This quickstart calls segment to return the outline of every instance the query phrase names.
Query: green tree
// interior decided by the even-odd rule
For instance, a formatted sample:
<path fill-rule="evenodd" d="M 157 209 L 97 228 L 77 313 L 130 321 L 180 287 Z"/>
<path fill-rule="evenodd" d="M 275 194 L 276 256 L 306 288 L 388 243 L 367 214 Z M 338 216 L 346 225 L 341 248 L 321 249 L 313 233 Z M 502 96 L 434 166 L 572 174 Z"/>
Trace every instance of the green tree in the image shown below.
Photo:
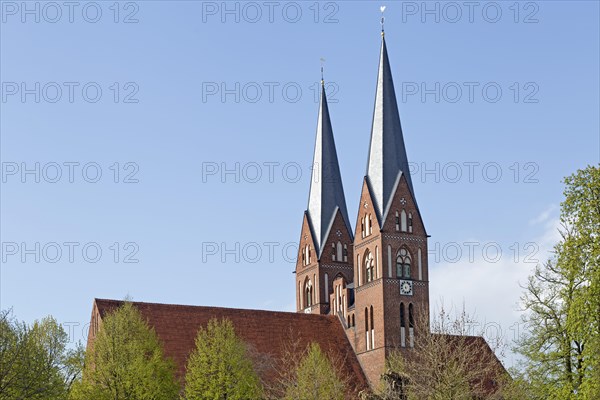
<path fill-rule="evenodd" d="M 286 383 L 285 400 L 320 400 L 324 399 L 333 400 L 340 400 L 344 399 L 346 390 L 346 383 L 329 358 L 322 351 L 319 345 L 315 343 L 311 343 L 306 350 L 304 354 L 295 367 L 294 372 L 290 375 L 291 379 Z"/>
<path fill-rule="evenodd" d="M 533 275 L 529 277 L 521 303 L 527 311 L 523 318 L 528 331 L 518 340 L 516 349 L 526 360 L 523 366 L 523 377 L 529 384 L 529 391 L 532 397 L 540 399 L 570 399 L 582 378 L 578 360 L 582 358 L 583 338 L 567 328 L 568 309 L 572 306 L 575 289 L 581 285 L 581 277 L 570 274 L 553 259 L 535 269 Z"/>
<path fill-rule="evenodd" d="M 177 399 L 180 387 L 175 379 L 173 362 L 164 358 L 162 347 L 156 334 L 147 324 L 140 313 L 129 301 L 104 318 L 94 341 L 87 351 L 82 379 L 74 384 L 70 397 L 75 400 L 172 400 Z"/>
<path fill-rule="evenodd" d="M 200 328 L 196 341 L 196 347 L 188 359 L 185 390 L 185 396 L 187 400 L 219 400 L 223 399 L 236 400 L 258 399 L 262 397 L 262 388 L 260 380 L 254 369 L 252 360 L 249 355 L 248 347 L 236 334 L 232 322 L 226 319 L 220 321 L 212 319 L 206 328 Z"/>
<path fill-rule="evenodd" d="M 67 350 L 68 336 L 62 327 L 51 317 L 46 317 L 30 326 L 15 320 L 8 311 L 2 311 L 0 315 L 0 399 L 66 399 L 71 384 L 78 376 L 80 372 L 80 359 L 82 355 L 81 347 L 71 350 Z"/>
<path fill-rule="evenodd" d="M 577 277 L 580 283 L 573 292 L 567 313 L 567 330 L 572 337 L 580 338 L 581 351 L 578 355 L 576 368 L 578 372 L 577 393 L 585 399 L 600 399 L 600 168 L 589 165 L 586 169 L 580 170 L 565 179 L 566 188 L 564 192 L 565 199 L 562 205 L 561 219 L 567 233 L 563 235 L 564 239 L 557 245 L 558 262 L 567 271 L 567 275 Z"/>
<path fill-rule="evenodd" d="M 566 178 L 565 199 L 561 205 L 561 240 L 555 247 L 555 256 L 543 265 L 537 267 L 529 279 L 522 297 L 524 307 L 527 312 L 523 318 L 528 330 L 517 343 L 516 350 L 526 357 L 521 369 L 522 378 L 528 385 L 529 397 L 537 399 L 600 399 L 600 393 L 600 171 L 598 167 L 590 166 Z"/>

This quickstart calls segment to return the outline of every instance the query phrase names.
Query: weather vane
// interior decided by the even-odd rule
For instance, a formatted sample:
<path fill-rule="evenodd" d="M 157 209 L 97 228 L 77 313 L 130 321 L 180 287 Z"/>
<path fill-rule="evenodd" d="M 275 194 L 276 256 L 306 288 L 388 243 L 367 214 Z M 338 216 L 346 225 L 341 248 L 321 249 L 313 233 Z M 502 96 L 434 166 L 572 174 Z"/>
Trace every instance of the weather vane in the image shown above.
<path fill-rule="evenodd" d="M 380 6 L 380 10 L 382 15 L 381 16 L 382 37 L 384 34 L 384 20 L 385 22 L 384 12 L 386 8 L 386 6 Z"/>
<path fill-rule="evenodd" d="M 325 59 L 321 57 L 320 59 L 321 67 L 321 82 L 323 85 L 324 81 L 324 62 L 326 61 Z"/>

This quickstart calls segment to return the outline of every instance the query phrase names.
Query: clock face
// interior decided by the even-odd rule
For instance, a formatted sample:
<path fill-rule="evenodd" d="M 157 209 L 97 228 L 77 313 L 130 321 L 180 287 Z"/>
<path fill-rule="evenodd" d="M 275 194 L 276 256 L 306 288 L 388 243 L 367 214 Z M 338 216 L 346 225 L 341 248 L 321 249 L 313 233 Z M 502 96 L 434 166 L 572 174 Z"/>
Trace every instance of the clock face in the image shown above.
<path fill-rule="evenodd" d="M 412 295 L 413 290 L 413 286 L 411 281 L 401 281 L 400 286 L 400 291 L 402 295 Z"/>

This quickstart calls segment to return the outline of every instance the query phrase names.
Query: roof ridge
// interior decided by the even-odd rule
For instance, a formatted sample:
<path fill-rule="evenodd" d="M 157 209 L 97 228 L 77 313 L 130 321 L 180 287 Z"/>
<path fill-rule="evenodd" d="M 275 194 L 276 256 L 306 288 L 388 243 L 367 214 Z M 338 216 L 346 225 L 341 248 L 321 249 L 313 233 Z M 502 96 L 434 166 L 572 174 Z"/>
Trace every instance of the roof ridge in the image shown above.
<path fill-rule="evenodd" d="M 321 318 L 325 317 L 325 319 L 338 318 L 331 315 L 311 314 L 307 314 L 289 311 L 279 311 L 255 309 L 235 308 L 219 306 L 190 305 L 166 303 L 147 302 L 137 301 L 129 301 L 134 305 L 159 306 L 176 308 L 209 309 L 218 310 L 241 311 L 247 311 L 270 314 L 300 315 L 313 316 Z M 107 302 L 115 304 L 123 304 L 128 300 L 103 299 L 95 297 L 94 302 Z"/>

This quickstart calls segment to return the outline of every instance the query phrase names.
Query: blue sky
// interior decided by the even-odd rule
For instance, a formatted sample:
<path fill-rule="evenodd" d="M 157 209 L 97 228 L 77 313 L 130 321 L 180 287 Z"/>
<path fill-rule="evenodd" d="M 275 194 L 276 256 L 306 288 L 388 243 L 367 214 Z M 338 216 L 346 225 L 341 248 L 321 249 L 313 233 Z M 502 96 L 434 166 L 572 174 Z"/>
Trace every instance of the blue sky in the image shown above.
<path fill-rule="evenodd" d="M 316 91 L 323 57 L 332 121 L 350 217 L 354 223 L 366 163 L 380 42 L 380 5 L 386 5 L 386 36 L 416 195 L 430 236 L 431 303 L 443 302 L 475 313 L 486 329 L 497 329 L 509 339 L 514 335 L 520 287 L 536 261 L 546 259 L 555 239 L 563 177 L 599 160 L 599 6 L 595 1 L 474 2 L 471 9 L 462 2 L 203 2 L 199 1 L 75 2 L 72 8 L 54 2 L 2 2 L 0 65 L 1 94 L 2 224 L 1 309 L 12 308 L 16 316 L 29 322 L 49 314 L 74 327 L 74 340 L 82 340 L 94 297 L 174 303 L 282 310 L 295 309 L 293 274 L 295 250 L 307 202 L 317 114 Z"/>

